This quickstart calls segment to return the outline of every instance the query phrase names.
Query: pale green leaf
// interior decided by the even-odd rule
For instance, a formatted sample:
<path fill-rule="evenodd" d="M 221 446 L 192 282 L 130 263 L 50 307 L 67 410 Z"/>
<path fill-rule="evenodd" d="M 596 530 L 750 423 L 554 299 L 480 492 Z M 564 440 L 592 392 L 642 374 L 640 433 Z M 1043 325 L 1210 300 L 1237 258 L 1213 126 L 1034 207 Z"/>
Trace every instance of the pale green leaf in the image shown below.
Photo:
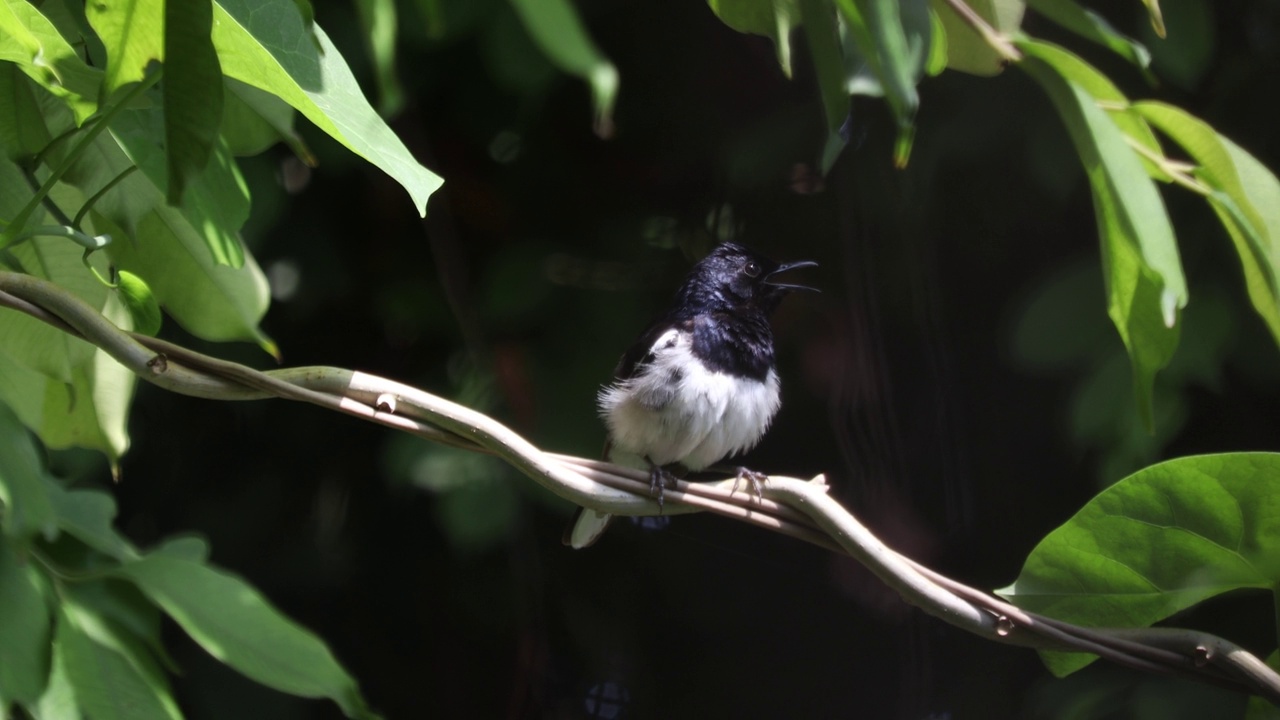
<path fill-rule="evenodd" d="M 105 47 L 107 53 L 104 83 L 104 97 L 110 98 L 120 87 L 143 80 L 147 66 L 152 62 L 162 62 L 164 58 L 164 0 L 94 0 L 85 4 L 86 17 Z"/>
<path fill-rule="evenodd" d="M 1004 68 L 1003 59 L 980 34 L 958 16 L 944 0 L 930 0 L 931 6 L 940 19 L 947 37 L 947 68 L 977 75 L 996 75 Z M 970 0 L 966 3 L 998 32 L 1012 36 L 1019 30 L 1025 10 L 1025 0 Z"/>
<path fill-rule="evenodd" d="M 444 181 L 415 160 L 403 144 L 368 103 L 342 56 L 319 26 L 313 26 L 315 45 L 295 4 L 289 0 L 220 0 L 214 9 L 213 40 L 225 75 L 279 96 L 331 136 L 390 175 L 407 190 L 421 213 L 425 215 L 427 199 Z"/>
<path fill-rule="evenodd" d="M 77 124 L 81 124 L 97 110 L 99 86 L 102 82 L 102 72 L 85 64 L 68 41 L 58 32 L 55 26 L 30 3 L 25 0 L 8 0 L 0 3 L 0 60 L 16 63 L 29 77 L 66 103 L 74 114 Z"/>
<path fill-rule="evenodd" d="M 1043 86 L 1060 112 L 1085 167 L 1093 193 L 1107 281 L 1108 311 L 1124 342 L 1132 361 L 1138 406 L 1146 427 L 1153 428 L 1152 397 L 1155 374 L 1170 361 L 1178 340 L 1177 310 L 1186 305 L 1187 291 L 1172 228 L 1158 192 L 1136 153 L 1130 148 L 1115 120 L 1097 106 L 1097 99 L 1070 77 L 1076 65 L 1061 62 L 1063 51 L 1043 43 L 1023 41 L 1017 45 L 1028 57 L 1019 65 Z M 1059 65 L 1064 65 L 1071 71 L 1063 74 Z"/>
<path fill-rule="evenodd" d="M 1276 340 L 1280 343 L 1280 181 L 1258 160 L 1203 121 L 1174 106 L 1155 102 L 1143 102 L 1134 104 L 1134 111 L 1143 116 L 1176 142 L 1200 165 L 1194 175 L 1214 190 L 1207 198 L 1228 231 L 1241 261 L 1250 298 L 1259 315 L 1264 319 Z"/>
<path fill-rule="evenodd" d="M 350 717 L 368 715 L 354 681 L 339 664 L 321 640 L 286 617 L 272 606 L 254 589 L 239 578 L 189 559 L 164 553 L 154 553 L 139 561 L 123 565 L 117 572 L 136 584 L 140 590 L 167 613 L 198 643 L 216 658 L 256 681 L 282 691 L 305 697 L 327 697 L 337 702 Z"/>

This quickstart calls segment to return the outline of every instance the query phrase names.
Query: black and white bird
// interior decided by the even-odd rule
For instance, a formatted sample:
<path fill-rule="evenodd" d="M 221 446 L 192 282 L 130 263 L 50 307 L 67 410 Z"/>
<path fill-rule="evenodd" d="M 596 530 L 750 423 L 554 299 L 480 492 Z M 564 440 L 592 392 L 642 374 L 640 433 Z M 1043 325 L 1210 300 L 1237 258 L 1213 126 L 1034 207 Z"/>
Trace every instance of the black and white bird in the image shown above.
<path fill-rule="evenodd" d="M 790 291 L 815 289 L 781 282 L 776 277 L 787 270 L 817 265 L 810 261 L 779 264 L 737 244 L 726 241 L 694 266 L 666 314 L 641 335 L 619 362 L 612 382 L 598 392 L 599 411 L 609 430 L 605 456 L 617 463 L 650 470 L 651 487 L 661 507 L 663 487 L 672 479 L 670 468 L 698 471 L 753 448 L 767 430 L 780 405 L 780 389 L 769 317 Z M 593 543 L 610 523 L 610 515 L 581 507 L 564 543 L 580 549 Z M 758 493 L 761 474 L 738 467 L 738 478 L 750 480 Z"/>

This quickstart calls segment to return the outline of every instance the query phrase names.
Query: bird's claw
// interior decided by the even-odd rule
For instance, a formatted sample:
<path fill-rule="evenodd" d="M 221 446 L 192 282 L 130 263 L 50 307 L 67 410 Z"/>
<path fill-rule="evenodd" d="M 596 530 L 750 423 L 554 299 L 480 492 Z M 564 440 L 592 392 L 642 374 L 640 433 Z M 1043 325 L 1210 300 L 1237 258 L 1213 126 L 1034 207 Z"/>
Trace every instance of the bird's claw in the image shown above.
<path fill-rule="evenodd" d="M 669 470 L 662 466 L 656 464 L 646 458 L 650 468 L 650 492 L 656 499 L 661 514 L 664 502 L 664 489 L 668 487 L 674 488 L 676 483 L 676 478 Z"/>
<path fill-rule="evenodd" d="M 768 474 L 738 466 L 732 493 L 736 493 L 744 480 L 750 481 L 754 495 L 757 500 L 763 499 L 762 485 L 768 478 Z"/>

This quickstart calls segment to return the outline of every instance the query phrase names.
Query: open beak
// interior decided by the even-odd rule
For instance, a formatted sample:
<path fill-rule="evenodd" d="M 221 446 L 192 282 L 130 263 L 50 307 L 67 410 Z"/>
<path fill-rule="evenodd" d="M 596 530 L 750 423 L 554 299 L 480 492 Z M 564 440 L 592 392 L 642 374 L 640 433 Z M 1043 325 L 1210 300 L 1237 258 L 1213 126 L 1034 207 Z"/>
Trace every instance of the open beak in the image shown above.
<path fill-rule="evenodd" d="M 816 292 L 821 292 L 816 288 L 802 285 L 790 284 L 786 284 L 774 281 L 774 277 L 781 273 L 791 270 L 806 267 L 817 267 L 817 263 L 812 261 L 797 261 L 783 264 L 766 276 L 764 280 L 765 283 L 775 288 L 787 290 L 804 290 Z"/>

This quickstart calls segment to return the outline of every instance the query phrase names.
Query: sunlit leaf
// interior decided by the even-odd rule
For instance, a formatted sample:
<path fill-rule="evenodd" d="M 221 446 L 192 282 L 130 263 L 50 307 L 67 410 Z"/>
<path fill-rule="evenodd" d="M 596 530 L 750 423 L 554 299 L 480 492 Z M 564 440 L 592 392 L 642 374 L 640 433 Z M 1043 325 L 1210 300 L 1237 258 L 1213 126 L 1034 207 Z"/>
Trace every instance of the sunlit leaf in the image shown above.
<path fill-rule="evenodd" d="M 164 60 L 164 18 L 165 0 L 97 0 L 85 4 L 85 15 L 104 44 L 107 53 L 104 83 L 104 97 L 108 97 L 125 85 L 142 80 L 150 62 Z"/>
<path fill-rule="evenodd" d="M 182 718 L 170 691 L 164 674 L 144 646 L 89 609 L 75 602 L 65 600 L 59 606 L 56 641 L 66 673 L 78 702 L 94 720 L 172 720 Z"/>
<path fill-rule="evenodd" d="M 136 331 L 153 337 L 159 331 L 162 321 L 162 313 L 154 294 L 144 280 L 132 272 L 121 270 L 118 275 L 116 292 L 132 319 L 132 326 Z"/>
<path fill-rule="evenodd" d="M 1206 599 L 1241 588 L 1272 589 L 1280 580 L 1280 455 L 1267 453 L 1234 453 L 1183 458 L 1151 466 L 1124 479 L 1099 494 L 1066 523 L 1048 535 L 1030 554 L 1017 580 L 999 593 L 1025 609 L 1077 624 L 1100 627 L 1146 627 Z M 1093 655 L 1045 653 L 1046 662 L 1056 675 L 1065 675 L 1092 661 Z"/>
<path fill-rule="evenodd" d="M 415 160 L 403 143 L 370 106 L 341 54 L 317 24 L 310 33 L 296 5 L 290 0 L 219 0 L 215 6 L 213 39 L 224 74 L 281 97 L 323 131 L 397 180 L 409 193 L 420 212 L 425 215 L 427 199 L 444 181 Z"/>
<path fill-rule="evenodd" d="M 1267 324 L 1277 342 L 1280 343 L 1280 181 L 1258 160 L 1204 122 L 1180 109 L 1163 103 L 1143 102 L 1134 104 L 1133 110 L 1148 120 L 1176 142 L 1200 165 L 1194 174 L 1214 191 L 1207 198 L 1228 231 L 1241 260 L 1249 294 L 1254 307 Z"/>
<path fill-rule="evenodd" d="M 947 38 L 947 68 L 977 75 L 996 75 L 1004 68 L 1004 60 L 976 30 L 958 16 L 945 0 L 930 0 L 930 4 L 942 22 Z M 1025 10 L 1025 0 L 967 0 L 967 4 L 996 31 L 1008 35 L 1013 35 L 1019 30 Z"/>
<path fill-rule="evenodd" d="M 237 577 L 189 559 L 165 553 L 153 553 L 139 561 L 126 564 L 119 569 L 119 575 L 135 583 L 139 589 L 168 614 L 211 655 L 256 681 L 282 691 L 305 697 L 326 697 L 335 701 L 351 717 L 361 717 L 369 714 L 353 680 L 339 664 L 321 640 L 276 610 L 253 588 Z"/>
<path fill-rule="evenodd" d="M 98 90 L 103 78 L 102 72 L 85 64 L 68 41 L 60 34 L 51 22 L 26 0 L 8 0 L 0 3 L 0 61 L 14 62 L 29 77 L 64 101 L 74 114 L 77 124 L 81 124 L 97 110 Z"/>
<path fill-rule="evenodd" d="M 1097 99 L 1074 80 L 1076 63 L 1063 61 L 1064 52 L 1041 42 L 1023 41 L 1017 45 L 1028 56 L 1020 65 L 1047 90 L 1065 123 L 1089 178 L 1103 251 L 1108 297 L 1108 312 L 1130 354 L 1139 409 L 1146 428 L 1153 428 L 1152 395 L 1155 373 L 1167 365 L 1178 343 L 1177 311 L 1187 303 L 1187 290 L 1172 229 L 1160 195 L 1135 152 L 1128 145 L 1118 123 L 1097 106 Z"/>

